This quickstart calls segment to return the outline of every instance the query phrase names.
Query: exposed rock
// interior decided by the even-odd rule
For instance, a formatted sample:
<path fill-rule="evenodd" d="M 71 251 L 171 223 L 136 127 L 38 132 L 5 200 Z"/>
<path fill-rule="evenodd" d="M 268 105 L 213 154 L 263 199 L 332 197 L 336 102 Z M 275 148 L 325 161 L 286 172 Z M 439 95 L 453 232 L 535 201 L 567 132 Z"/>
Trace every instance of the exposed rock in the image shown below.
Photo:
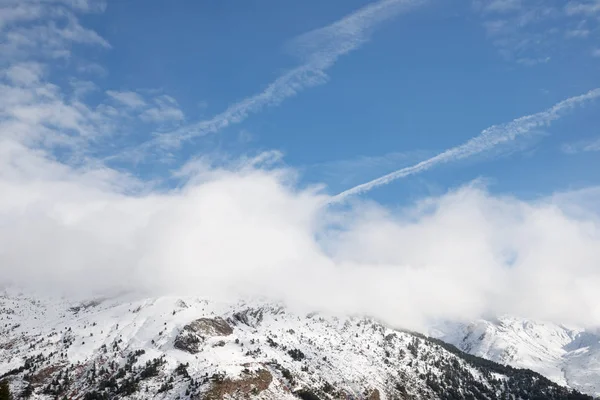
<path fill-rule="evenodd" d="M 377 389 L 374 390 L 374 391 L 370 393 L 370 394 L 367 398 L 367 400 L 379 400 L 381 399 L 379 390 Z"/>
<path fill-rule="evenodd" d="M 250 308 L 246 309 L 235 313 L 228 319 L 231 324 L 237 325 L 238 323 L 242 323 L 248 326 L 257 327 L 261 323 L 263 319 L 264 313 L 262 309 Z"/>
<path fill-rule="evenodd" d="M 80 303 L 79 305 L 70 307 L 69 310 L 70 311 L 75 314 L 81 311 L 82 310 L 86 310 L 90 308 L 96 307 L 102 303 L 103 299 L 96 299 L 89 301 Z"/>
<path fill-rule="evenodd" d="M 53 365 L 55 366 L 50 366 L 42 369 L 40 370 L 36 373 L 31 376 L 30 381 L 31 383 L 36 384 L 40 384 L 45 383 L 48 379 L 50 377 L 55 373 L 61 370 L 61 368 L 65 366 L 63 365 Z"/>
<path fill-rule="evenodd" d="M 183 309 L 189 308 L 189 306 L 183 300 L 180 299 L 176 302 L 176 306 Z"/>
<path fill-rule="evenodd" d="M 321 398 L 311 391 L 306 389 L 302 389 L 295 392 L 294 391 L 294 395 L 303 400 L 321 400 Z"/>
<path fill-rule="evenodd" d="M 213 319 L 207 318 L 201 318 L 192 322 L 184 327 L 174 340 L 174 347 L 193 354 L 200 352 L 200 345 L 206 338 L 218 336 L 227 336 L 233 333 L 232 329 L 224 319 L 218 317 Z"/>
<path fill-rule="evenodd" d="M 261 369 L 242 379 L 233 380 L 228 378 L 214 383 L 209 391 L 202 396 L 197 398 L 199 400 L 219 400 L 227 398 L 238 399 L 243 399 L 258 395 L 269 387 L 273 379 L 271 373 L 265 369 Z"/>

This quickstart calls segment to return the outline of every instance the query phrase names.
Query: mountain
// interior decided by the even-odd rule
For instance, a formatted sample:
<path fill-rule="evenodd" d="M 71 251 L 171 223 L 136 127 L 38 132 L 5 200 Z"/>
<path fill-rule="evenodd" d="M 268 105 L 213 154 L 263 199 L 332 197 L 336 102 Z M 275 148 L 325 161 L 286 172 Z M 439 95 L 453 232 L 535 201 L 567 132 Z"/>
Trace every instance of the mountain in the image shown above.
<path fill-rule="evenodd" d="M 8 381 L 11 391 L 18 398 L 47 399 L 222 399 L 479 399 L 592 399 L 587 396 L 563 387 L 532 371 L 505 366 L 467 354 L 446 343 L 414 333 L 396 330 L 370 318 L 304 313 L 261 301 L 224 303 L 195 298 L 166 297 L 143 299 L 122 297 L 74 303 L 62 299 L 33 297 L 22 294 L 6 293 L 0 300 L 0 380 Z"/>
<path fill-rule="evenodd" d="M 533 370 L 561 385 L 567 386 L 600 398 L 600 335 L 580 329 L 544 322 L 539 322 L 505 316 L 494 321 L 480 320 L 469 324 L 455 323 L 444 323 L 434 327 L 428 334 L 454 345 L 462 351 L 500 363 Z"/>

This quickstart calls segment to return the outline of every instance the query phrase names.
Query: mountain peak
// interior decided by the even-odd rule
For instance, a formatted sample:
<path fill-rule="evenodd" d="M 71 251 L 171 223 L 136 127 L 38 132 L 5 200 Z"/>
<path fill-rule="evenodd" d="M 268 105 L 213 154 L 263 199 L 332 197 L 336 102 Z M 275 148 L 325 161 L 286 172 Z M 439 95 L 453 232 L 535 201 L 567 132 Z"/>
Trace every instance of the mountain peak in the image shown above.
<path fill-rule="evenodd" d="M 550 399 L 583 399 L 588 397 L 560 386 L 531 371 L 514 369 L 469 355 L 451 346 L 416 333 L 396 330 L 370 318 L 333 316 L 315 313 L 301 314 L 279 305 L 263 302 L 220 303 L 192 297 L 166 297 L 139 299 L 112 298 L 72 304 L 64 300 L 41 300 L 26 296 L 6 297 L 1 298 L 2 338 L 0 342 L 0 376 L 9 380 L 12 392 L 33 398 L 64 397 L 90 400 L 119 398 L 200 399 L 249 398 L 282 399 L 291 398 L 312 399 L 351 398 L 360 399 L 446 399 L 451 393 L 467 398 L 493 398 L 528 393 Z"/>

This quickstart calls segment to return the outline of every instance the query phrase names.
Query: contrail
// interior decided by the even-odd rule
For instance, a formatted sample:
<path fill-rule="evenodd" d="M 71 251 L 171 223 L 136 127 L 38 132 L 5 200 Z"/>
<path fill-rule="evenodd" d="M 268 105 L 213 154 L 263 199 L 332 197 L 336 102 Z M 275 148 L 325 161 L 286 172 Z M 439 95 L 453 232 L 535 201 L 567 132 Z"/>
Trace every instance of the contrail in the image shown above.
<path fill-rule="evenodd" d="M 411 166 L 397 170 L 388 174 L 344 191 L 330 198 L 330 204 L 342 201 L 348 197 L 367 192 L 377 187 L 388 184 L 398 179 L 428 170 L 438 165 L 463 159 L 483 152 L 503 143 L 511 141 L 530 132 L 535 128 L 549 124 L 562 116 L 564 112 L 600 97 L 600 88 L 596 88 L 584 94 L 566 99 L 543 111 L 518 118 L 508 123 L 492 126 L 486 129 L 479 135 L 458 146 L 449 149 L 435 156 Z"/>
<path fill-rule="evenodd" d="M 371 30 L 377 25 L 401 13 L 406 12 L 428 0 L 380 0 L 360 9 L 329 25 L 306 33 L 291 41 L 292 47 L 302 54 L 304 62 L 299 66 L 278 77 L 261 92 L 246 98 L 230 106 L 224 111 L 209 119 L 198 122 L 158 136 L 140 147 L 178 147 L 181 142 L 195 137 L 217 132 L 230 125 L 240 123 L 251 114 L 257 113 L 266 107 L 275 106 L 287 99 L 308 88 L 323 84 L 329 79 L 325 71 L 334 65 L 338 58 L 357 49 L 368 40 Z"/>

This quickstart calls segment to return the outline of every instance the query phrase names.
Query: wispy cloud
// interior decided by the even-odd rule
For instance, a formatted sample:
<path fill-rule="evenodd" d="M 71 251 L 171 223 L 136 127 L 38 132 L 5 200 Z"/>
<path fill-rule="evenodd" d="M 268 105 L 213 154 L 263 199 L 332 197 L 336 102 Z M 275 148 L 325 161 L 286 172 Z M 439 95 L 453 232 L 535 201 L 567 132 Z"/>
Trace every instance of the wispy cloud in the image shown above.
<path fill-rule="evenodd" d="M 519 64 L 527 66 L 533 66 L 539 64 L 544 64 L 548 63 L 551 59 L 550 57 L 536 58 L 531 58 L 525 57 L 523 58 L 519 58 L 515 61 Z"/>
<path fill-rule="evenodd" d="M 121 91 L 109 90 L 105 92 L 111 99 L 135 112 L 138 118 L 147 123 L 155 123 L 159 124 L 176 121 L 180 121 L 184 119 L 184 112 L 180 109 L 176 100 L 172 97 L 164 94 L 156 96 L 147 99 L 140 93 L 132 91 Z M 154 92 L 152 89 L 150 92 Z"/>
<path fill-rule="evenodd" d="M 41 1 L 19 2 L 10 0 L 0 6 L 0 31 L 2 38 L 0 45 L 0 61 L 13 61 L 17 59 L 24 59 L 49 57 L 54 58 L 68 58 L 71 54 L 71 48 L 73 44 L 96 45 L 105 48 L 111 47 L 107 40 L 94 31 L 83 27 L 72 10 L 64 8 L 59 4 L 68 2 L 53 2 Z M 96 10 L 90 5 L 84 8 L 83 4 L 92 4 L 92 2 L 77 2 L 78 8 L 90 11 Z"/>
<path fill-rule="evenodd" d="M 514 1 L 503 0 L 487 1 L 477 0 L 473 2 L 475 11 L 481 16 L 486 33 L 503 58 L 509 61 L 515 61 L 523 65 L 530 66 L 536 65 L 548 58 L 550 47 L 548 42 L 553 33 L 543 24 L 548 20 L 557 19 L 560 15 L 560 10 L 547 3 L 542 3 L 530 0 Z"/>
<path fill-rule="evenodd" d="M 22 63 L 14 64 L 7 68 L 5 72 L 6 77 L 14 84 L 24 86 L 29 86 L 39 82 L 42 77 L 44 72 L 44 68 L 42 64 L 35 62 L 24 62 Z"/>
<path fill-rule="evenodd" d="M 21 4 L 17 2 L 8 2 L 8 4 L 2 4 L 0 11 L 0 30 L 22 21 L 30 21 L 38 18 L 43 14 L 43 9 L 41 6 L 29 3 Z"/>
<path fill-rule="evenodd" d="M 177 108 L 173 107 L 155 107 L 144 111 L 140 116 L 142 120 L 150 122 L 158 122 L 172 120 L 183 120 L 184 116 L 181 110 Z"/>
<path fill-rule="evenodd" d="M 12 159 L 29 160 L 21 153 L 29 151 L 38 157 L 42 155 L 51 159 L 55 158 L 68 165 L 95 168 L 102 164 L 101 158 L 113 153 L 120 143 L 131 141 L 129 133 L 145 123 L 144 129 L 155 129 L 164 125 L 164 121 L 181 120 L 184 115 L 172 98 L 164 95 L 145 95 L 131 91 L 108 90 L 105 97 L 96 96 L 93 102 L 88 102 L 86 96 L 93 91 L 104 92 L 93 82 L 82 78 L 76 73 L 106 73 L 101 67 L 79 56 L 69 59 L 69 63 L 56 63 L 56 57 L 70 57 L 72 49 L 76 44 L 85 44 L 89 51 L 110 47 L 109 43 L 94 31 L 82 26 L 78 14 L 101 11 L 105 8 L 105 2 L 92 0 L 0 0 L 0 101 L 0 153 Z M 64 77 L 58 81 L 49 81 L 60 74 Z"/>
<path fill-rule="evenodd" d="M 12 0 L 1 0 L 0 5 L 0 99 L 0 134 L 2 145 L 13 148 L 24 146 L 50 152 L 57 147 L 64 149 L 80 149 L 108 131 L 112 110 L 102 105 L 95 107 L 80 102 L 81 96 L 92 88 L 91 83 L 69 78 L 70 91 L 47 81 L 57 57 L 69 57 L 73 44 L 83 44 L 98 48 L 110 47 L 107 41 L 95 32 L 82 26 L 76 13 L 101 11 L 105 6 L 104 2 L 91 0 L 32 0 L 28 1 Z"/>
<path fill-rule="evenodd" d="M 135 92 L 131 91 L 119 91 L 109 90 L 105 93 L 110 97 L 123 105 L 133 108 L 137 108 L 142 107 L 146 105 L 145 101 L 141 95 Z"/>
<path fill-rule="evenodd" d="M 83 61 L 79 60 L 79 62 L 76 68 L 79 73 L 95 76 L 105 77 L 109 72 L 102 66 L 96 63 L 87 61 Z"/>
<path fill-rule="evenodd" d="M 479 14 L 487 34 L 501 56 L 506 60 L 530 67 L 548 62 L 550 58 L 568 46 L 563 40 L 576 38 L 582 40 L 588 39 L 597 28 L 599 20 L 593 17 L 600 9 L 600 2 L 596 1 L 574 0 L 567 3 L 552 1 L 524 0 L 473 0 L 474 11 Z"/>
<path fill-rule="evenodd" d="M 538 127 L 546 126 L 562 116 L 566 111 L 600 97 L 600 88 L 596 88 L 584 94 L 566 99 L 541 112 L 516 119 L 506 124 L 496 125 L 486 129 L 479 135 L 460 145 L 447 150 L 435 156 L 411 166 L 399 170 L 341 192 L 332 198 L 331 202 L 339 202 L 350 196 L 367 192 L 377 187 L 388 184 L 398 179 L 426 171 L 438 165 L 460 160 L 482 153 L 502 144 L 513 141 L 518 137 L 528 134 Z"/>
<path fill-rule="evenodd" d="M 575 154 L 583 152 L 595 152 L 600 151 L 600 137 L 591 140 L 579 141 L 577 142 L 564 144 L 561 148 L 562 151 L 567 154 Z"/>
<path fill-rule="evenodd" d="M 382 155 L 373 156 L 367 155 L 361 155 L 353 158 L 336 160 L 313 164 L 306 168 L 307 173 L 314 175 L 324 182 L 334 182 L 336 187 L 341 188 L 356 184 L 375 176 L 381 175 L 399 168 L 399 166 L 407 166 L 432 155 L 436 153 L 429 151 L 420 151 L 416 150 L 405 152 L 393 152 Z"/>
<path fill-rule="evenodd" d="M 94 83 L 90 81 L 75 78 L 71 78 L 69 81 L 72 91 L 72 97 L 78 100 L 81 100 L 87 95 L 98 90 L 98 86 Z"/>
<path fill-rule="evenodd" d="M 176 100 L 170 96 L 166 95 L 160 95 L 162 96 L 155 97 L 153 106 L 145 110 L 140 116 L 141 119 L 147 122 L 153 122 L 160 123 L 172 121 L 179 121 L 184 119 L 184 114 L 179 108 Z"/>
<path fill-rule="evenodd" d="M 499 13 L 509 12 L 521 9 L 523 5 L 521 0 L 493 0 L 489 1 L 475 0 L 473 4 L 475 8 L 482 11 L 486 13 L 501 12 Z"/>
<path fill-rule="evenodd" d="M 600 48 L 597 48 L 593 49 L 591 53 L 593 57 L 600 57 Z"/>
<path fill-rule="evenodd" d="M 302 56 L 304 63 L 282 75 L 272 82 L 262 91 L 230 106 L 226 110 L 212 118 L 189 125 L 168 133 L 159 135 L 143 147 L 177 147 L 183 141 L 218 131 L 230 125 L 239 123 L 252 114 L 259 112 L 266 107 L 272 107 L 308 88 L 323 84 L 329 80 L 326 72 L 340 57 L 357 49 L 368 40 L 373 28 L 379 24 L 413 8 L 425 2 L 425 0 L 382 0 L 371 4 L 325 27 L 307 33 L 297 38 L 291 43 Z"/>
<path fill-rule="evenodd" d="M 570 1 L 565 7 L 567 14 L 572 15 L 581 15 L 589 17 L 592 17 L 600 14 L 600 1 L 596 0 L 580 0 L 578 1 Z"/>
<path fill-rule="evenodd" d="M 568 30 L 564 35 L 568 38 L 586 38 L 590 35 L 591 31 L 588 29 L 584 29 L 576 28 L 578 29 L 574 29 Z"/>

